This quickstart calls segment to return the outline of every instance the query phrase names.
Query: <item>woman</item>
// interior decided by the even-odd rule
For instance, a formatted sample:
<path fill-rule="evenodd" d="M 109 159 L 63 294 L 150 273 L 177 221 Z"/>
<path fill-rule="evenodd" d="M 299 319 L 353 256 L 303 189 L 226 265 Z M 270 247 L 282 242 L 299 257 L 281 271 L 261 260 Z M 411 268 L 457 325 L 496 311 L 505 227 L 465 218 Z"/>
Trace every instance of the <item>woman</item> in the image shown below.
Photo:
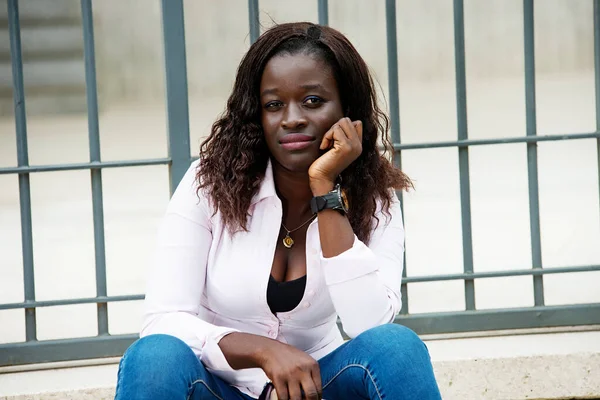
<path fill-rule="evenodd" d="M 120 364 L 116 399 L 255 399 L 273 389 L 279 399 L 440 399 L 426 347 L 412 331 L 391 323 L 399 311 L 404 232 L 398 200 L 392 189 L 408 189 L 410 180 L 377 151 L 381 142 L 390 150 L 386 118 L 376 104 L 376 93 L 366 65 L 349 41 L 334 29 L 309 23 L 280 24 L 264 33 L 242 59 L 226 110 L 201 148 L 200 161 L 191 166 L 172 198 L 160 230 L 156 266 L 147 289 L 145 319 L 140 339 L 127 350 Z M 338 315 L 350 340 L 345 344 L 336 324 Z"/>

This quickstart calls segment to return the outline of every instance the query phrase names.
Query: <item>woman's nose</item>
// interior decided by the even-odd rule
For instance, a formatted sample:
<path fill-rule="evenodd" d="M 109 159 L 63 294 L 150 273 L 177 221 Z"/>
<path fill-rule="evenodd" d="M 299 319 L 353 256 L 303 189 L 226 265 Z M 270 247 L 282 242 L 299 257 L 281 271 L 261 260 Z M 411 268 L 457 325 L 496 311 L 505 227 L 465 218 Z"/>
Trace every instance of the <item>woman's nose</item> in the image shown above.
<path fill-rule="evenodd" d="M 284 115 L 281 123 L 281 127 L 285 129 L 295 129 L 304 127 L 307 125 L 307 121 L 300 106 L 293 105 L 289 105 Z"/>

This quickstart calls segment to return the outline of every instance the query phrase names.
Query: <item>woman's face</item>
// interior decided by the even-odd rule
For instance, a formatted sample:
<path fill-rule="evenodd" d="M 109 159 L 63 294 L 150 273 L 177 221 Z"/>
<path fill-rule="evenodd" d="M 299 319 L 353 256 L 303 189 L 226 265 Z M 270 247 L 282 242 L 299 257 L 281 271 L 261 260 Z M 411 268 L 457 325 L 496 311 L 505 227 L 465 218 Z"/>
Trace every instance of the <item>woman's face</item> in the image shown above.
<path fill-rule="evenodd" d="M 341 102 L 336 81 L 331 67 L 317 56 L 300 53 L 295 55 L 284 54 L 275 56 L 268 61 L 263 73 L 260 86 L 261 120 L 266 142 L 274 162 L 287 170 L 295 172 L 306 172 L 310 166 L 321 154 L 319 148 L 324 135 L 343 115 Z"/>

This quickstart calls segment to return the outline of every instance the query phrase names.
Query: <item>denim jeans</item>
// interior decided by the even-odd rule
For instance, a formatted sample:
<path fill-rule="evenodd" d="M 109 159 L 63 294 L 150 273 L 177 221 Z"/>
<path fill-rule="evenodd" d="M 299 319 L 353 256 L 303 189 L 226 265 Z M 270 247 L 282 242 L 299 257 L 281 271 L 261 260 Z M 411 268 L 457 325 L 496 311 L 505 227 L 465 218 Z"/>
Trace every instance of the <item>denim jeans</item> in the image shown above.
<path fill-rule="evenodd" d="M 368 330 L 352 340 L 347 342 L 319 361 L 323 388 L 323 398 L 327 400 L 369 399 L 406 400 L 428 400 L 441 399 L 426 346 L 414 332 L 400 325 L 388 324 Z M 157 399 L 164 400 L 197 400 L 201 399 L 242 400 L 252 399 L 207 371 L 188 346 L 177 338 L 166 335 L 150 335 L 135 342 L 125 353 L 120 364 L 115 400 Z"/>

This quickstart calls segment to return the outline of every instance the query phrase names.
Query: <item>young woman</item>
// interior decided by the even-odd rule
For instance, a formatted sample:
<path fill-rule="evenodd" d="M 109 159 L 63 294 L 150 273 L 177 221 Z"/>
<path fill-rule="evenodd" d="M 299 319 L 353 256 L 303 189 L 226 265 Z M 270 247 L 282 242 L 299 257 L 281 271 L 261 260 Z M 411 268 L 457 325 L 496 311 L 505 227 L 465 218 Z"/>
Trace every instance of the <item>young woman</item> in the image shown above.
<path fill-rule="evenodd" d="M 243 58 L 225 111 L 200 149 L 200 161 L 192 165 L 175 192 L 160 230 L 156 263 L 147 291 L 145 319 L 140 340 L 133 344 L 121 359 L 116 399 L 255 399 L 275 390 L 278 399 L 407 399 L 424 400 L 440 398 L 427 349 L 417 335 L 403 326 L 392 324 L 401 306 L 400 288 L 403 264 L 404 232 L 399 204 L 393 189 L 407 189 L 412 182 L 378 151 L 382 143 L 389 151 L 388 120 L 377 105 L 375 89 L 366 64 L 348 40 L 335 29 L 308 23 L 279 24 L 263 34 Z M 349 339 L 345 344 L 336 324 L 338 316 Z"/>

